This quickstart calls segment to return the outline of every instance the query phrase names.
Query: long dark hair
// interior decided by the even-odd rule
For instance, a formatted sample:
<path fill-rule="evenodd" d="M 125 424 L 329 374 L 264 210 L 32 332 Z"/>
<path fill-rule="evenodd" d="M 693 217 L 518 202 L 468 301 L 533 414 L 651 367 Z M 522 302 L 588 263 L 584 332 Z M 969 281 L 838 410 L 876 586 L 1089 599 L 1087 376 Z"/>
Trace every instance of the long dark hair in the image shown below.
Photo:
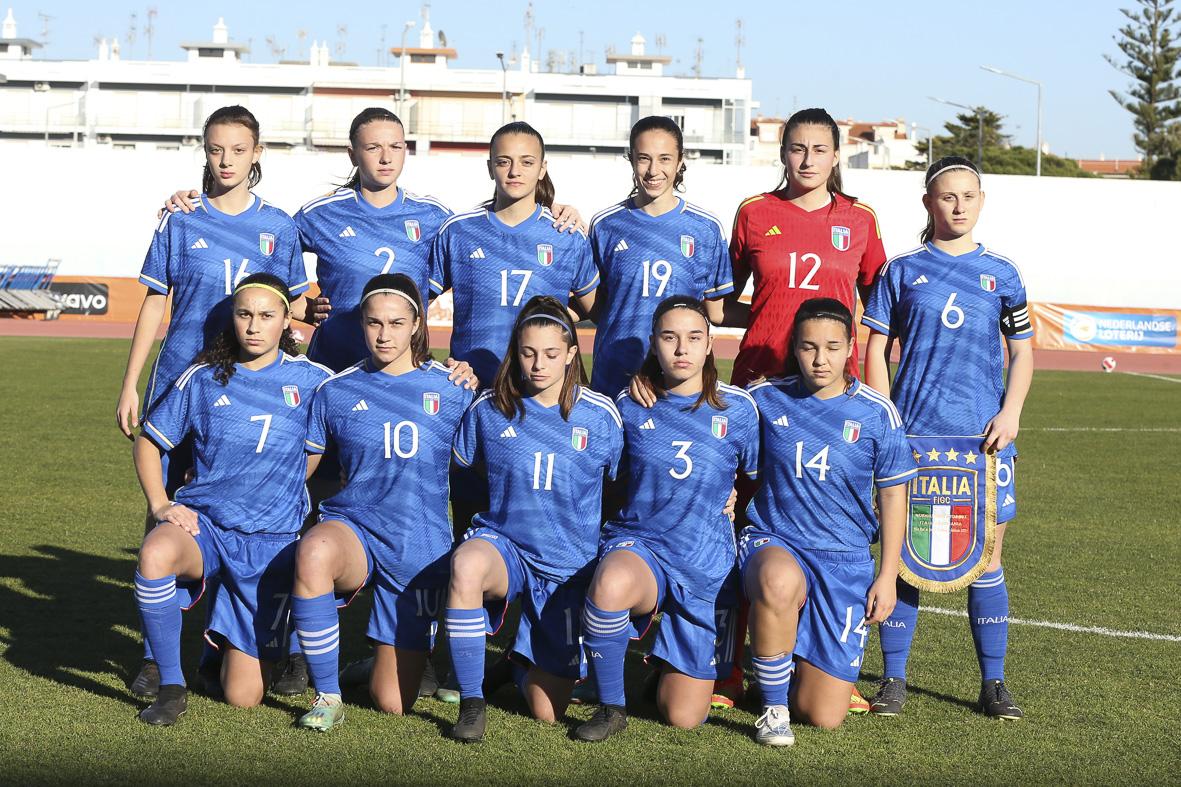
<path fill-rule="evenodd" d="M 834 152 L 840 150 L 840 131 L 834 119 L 823 108 L 809 108 L 795 112 L 786 122 L 782 131 L 780 152 L 781 159 L 785 159 L 791 133 L 800 126 L 819 126 L 828 129 L 832 136 Z M 856 201 L 856 198 L 844 192 L 838 156 L 826 184 L 827 191 L 832 195 L 839 195 L 851 201 Z M 776 190 L 787 190 L 790 186 L 786 165 Z"/>
<path fill-rule="evenodd" d="M 674 191 L 680 192 L 684 191 L 683 183 L 686 166 L 684 162 L 684 150 L 683 133 L 680 127 L 670 118 L 661 116 L 648 116 L 636 122 L 631 129 L 628 149 L 626 155 L 627 160 L 634 165 L 636 156 L 635 149 L 639 136 L 649 131 L 662 131 L 672 136 L 676 144 L 678 155 L 678 159 L 681 163 L 675 175 L 673 186 Z M 633 167 L 632 177 L 634 182 L 629 198 L 639 194 L 639 183 Z"/>
<path fill-rule="evenodd" d="M 522 121 L 516 121 L 503 126 L 494 133 L 489 144 L 489 155 L 492 160 L 496 144 L 499 138 L 505 135 L 513 134 L 529 136 L 536 139 L 541 149 L 541 161 L 545 162 L 545 143 L 540 133 L 530 125 Z M 548 208 L 552 206 L 556 193 L 554 185 L 547 170 L 538 183 L 535 192 L 536 203 Z M 496 195 L 495 188 L 492 199 L 484 203 L 484 207 L 491 209 L 495 203 Z"/>
<path fill-rule="evenodd" d="M 378 107 L 369 107 L 357 114 L 352 121 L 349 131 L 349 146 L 355 150 L 358 146 L 358 137 L 361 129 L 373 122 L 378 122 L 382 121 L 395 123 L 404 128 L 402 121 L 392 112 L 384 108 Z M 349 177 L 341 188 L 360 189 L 360 173 L 358 167 L 353 167 Z"/>
<path fill-rule="evenodd" d="M 519 357 L 520 336 L 524 328 L 538 326 L 556 326 L 561 328 L 568 348 L 579 349 L 577 333 L 566 306 L 556 298 L 547 294 L 531 297 L 518 316 L 503 360 L 498 370 L 492 386 L 494 405 L 509 419 L 514 418 L 519 410 L 521 421 L 525 416 L 522 390 L 523 372 Z M 567 368 L 560 395 L 560 411 L 564 420 L 568 419 L 575 402 L 575 393 L 578 384 L 587 384 L 587 379 L 580 352 L 576 352 L 575 359 Z"/>
<path fill-rule="evenodd" d="M 410 347 L 413 366 L 419 367 L 433 359 L 429 349 L 427 317 L 418 288 L 410 277 L 402 273 L 376 274 L 363 288 L 361 299 L 361 319 L 364 320 L 365 303 L 370 294 L 386 290 L 393 290 L 406 296 L 414 306 L 414 310 L 418 325 L 412 333 Z"/>
<path fill-rule="evenodd" d="M 688 309 L 700 315 L 705 323 L 708 336 L 710 328 L 710 322 L 706 311 L 701 301 L 685 295 L 677 295 L 666 299 L 658 305 L 652 321 L 651 338 L 648 352 L 639 371 L 635 375 L 635 380 L 656 398 L 667 398 L 667 390 L 664 380 L 664 371 L 660 364 L 655 347 L 657 336 L 657 327 L 662 317 L 673 309 L 680 308 Z M 718 374 L 712 349 L 708 354 L 702 369 L 702 390 L 696 402 L 689 409 L 695 412 L 704 402 L 718 410 L 726 409 L 729 405 L 717 391 Z"/>
<path fill-rule="evenodd" d="M 839 323 L 844 329 L 845 337 L 850 343 L 854 343 L 853 315 L 841 301 L 831 298 L 813 298 L 804 301 L 797 310 L 793 323 L 789 346 L 789 352 L 785 363 L 784 376 L 800 375 L 801 371 L 795 352 L 796 344 L 801 327 L 804 323 L 815 320 L 829 320 Z M 844 371 L 846 392 L 850 389 L 856 377 L 856 359 L 852 353 L 847 360 Z"/>
<path fill-rule="evenodd" d="M 260 145 L 260 129 L 257 119 L 248 109 L 239 105 L 234 105 L 217 109 L 206 120 L 202 132 L 203 140 L 207 143 L 210 128 L 217 125 L 230 125 L 235 124 L 243 126 L 252 134 L 255 146 Z M 204 167 L 202 179 L 202 191 L 208 194 L 214 187 L 216 180 L 207 159 Z M 261 166 L 259 162 L 254 162 L 251 166 L 248 182 L 248 188 L 253 189 L 261 180 Z"/>
<path fill-rule="evenodd" d="M 960 156 L 945 156 L 933 162 L 927 169 L 924 182 L 927 195 L 931 195 L 935 183 L 944 171 L 959 169 L 967 169 L 975 174 L 979 183 L 982 176 L 977 165 L 968 158 Z M 926 224 L 919 236 L 922 244 L 930 242 L 935 236 L 935 226 L 933 214 L 928 210 Z"/>
<path fill-rule="evenodd" d="M 213 380 L 225 386 L 234 374 L 240 348 L 232 317 L 229 326 L 216 336 L 210 346 L 198 354 L 193 360 L 193 364 L 205 364 L 214 368 Z M 282 280 L 273 274 L 259 272 L 248 276 L 241 280 L 234 290 L 234 298 L 250 285 L 259 285 L 277 292 L 283 301 L 286 314 L 290 314 L 290 292 Z M 299 348 L 289 325 L 280 336 L 279 347 L 281 352 L 294 356 L 299 354 Z"/>

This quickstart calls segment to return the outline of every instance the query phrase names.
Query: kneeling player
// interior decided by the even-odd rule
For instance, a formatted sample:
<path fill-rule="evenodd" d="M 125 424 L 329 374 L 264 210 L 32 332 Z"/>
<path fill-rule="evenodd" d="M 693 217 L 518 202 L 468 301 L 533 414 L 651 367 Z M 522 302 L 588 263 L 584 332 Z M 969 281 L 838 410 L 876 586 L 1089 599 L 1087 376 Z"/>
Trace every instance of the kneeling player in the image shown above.
<path fill-rule="evenodd" d="M 763 711 L 756 724 L 756 742 L 785 747 L 794 744 L 788 709 L 790 684 L 792 710 L 800 720 L 818 726 L 835 729 L 847 714 L 850 694 L 859 674 L 868 625 L 887 619 L 896 602 L 895 584 L 905 524 L 906 482 L 917 470 L 898 412 L 888 399 L 852 377 L 853 332 L 851 312 L 837 300 L 817 298 L 804 302 L 795 317 L 791 344 L 799 375 L 753 383 L 748 390 L 760 409 L 763 450 L 762 484 L 748 510 L 752 525 L 743 531 L 738 552 L 744 590 L 750 603 L 750 628 L 754 669 L 763 694 Z M 876 486 L 881 517 L 882 565 L 876 579 L 869 547 L 880 533 L 871 490 Z"/>

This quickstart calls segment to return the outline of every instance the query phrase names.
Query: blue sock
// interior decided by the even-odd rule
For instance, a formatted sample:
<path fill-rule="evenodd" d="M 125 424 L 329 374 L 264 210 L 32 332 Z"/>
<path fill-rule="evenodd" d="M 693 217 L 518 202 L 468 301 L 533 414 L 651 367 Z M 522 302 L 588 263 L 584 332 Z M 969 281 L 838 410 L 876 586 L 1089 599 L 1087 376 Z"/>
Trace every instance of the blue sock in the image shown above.
<path fill-rule="evenodd" d="M 776 656 L 765 658 L 752 655 L 753 668 L 762 693 L 764 706 L 781 705 L 787 705 L 790 683 L 794 668 L 793 656 L 790 652 Z"/>
<path fill-rule="evenodd" d="M 176 592 L 176 575 L 171 575 L 155 580 L 146 579 L 137 571 L 135 575 L 135 597 L 143 625 L 145 639 L 149 641 L 160 673 L 161 685 L 185 685 L 180 659 L 181 617 L 180 600 Z"/>
<path fill-rule="evenodd" d="M 606 611 L 601 609 L 588 599 L 585 603 L 582 616 L 583 634 L 583 645 L 590 672 L 598 691 L 600 703 L 625 707 L 624 674 L 624 664 L 629 638 L 630 610 Z"/>
<path fill-rule="evenodd" d="M 319 693 L 340 694 L 338 670 L 339 664 L 339 616 L 334 595 L 330 592 L 313 598 L 292 597 L 292 617 L 297 636 L 291 638 L 291 643 L 300 642 L 312 681 Z"/>
<path fill-rule="evenodd" d="M 140 630 L 143 637 L 143 659 L 155 660 L 146 634 L 146 628 L 142 612 L 140 614 L 140 621 L 141 625 Z"/>
<path fill-rule="evenodd" d="M 513 664 L 512 669 L 512 680 L 514 684 L 518 689 L 523 698 L 525 696 L 529 678 L 529 671 L 520 666 Z"/>
<path fill-rule="evenodd" d="M 918 589 L 898 578 L 897 583 L 897 604 L 891 616 L 879 626 L 879 632 L 884 662 L 884 677 L 889 677 L 906 679 L 906 669 L 918 616 L 919 594 Z"/>
<path fill-rule="evenodd" d="M 1009 620 L 1009 600 L 1002 567 L 994 572 L 983 574 L 968 587 L 968 610 L 971 628 L 983 680 L 1003 680 Z"/>
<path fill-rule="evenodd" d="M 445 611 L 445 624 L 453 670 L 460 688 L 461 698 L 483 698 L 482 686 L 485 669 L 486 627 L 486 614 L 484 608 L 470 609 L 458 609 L 447 607 Z"/>

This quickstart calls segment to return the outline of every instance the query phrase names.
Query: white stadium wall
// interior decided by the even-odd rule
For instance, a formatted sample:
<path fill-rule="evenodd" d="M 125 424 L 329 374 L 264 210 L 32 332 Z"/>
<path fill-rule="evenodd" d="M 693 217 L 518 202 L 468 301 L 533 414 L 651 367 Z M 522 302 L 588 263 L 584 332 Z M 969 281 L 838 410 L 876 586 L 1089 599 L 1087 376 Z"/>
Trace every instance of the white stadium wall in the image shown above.
<path fill-rule="evenodd" d="M 1024 274 L 1031 301 L 1162 309 L 1181 309 L 1181 263 L 1166 230 L 1181 214 L 1181 186 L 1171 183 L 985 175 L 986 206 L 975 237 L 1017 262 Z M 200 186 L 201 151 L 132 151 L 101 149 L 45 149 L 31 146 L 5 154 L 6 185 L 0 192 L 0 216 L 4 217 L 0 264 L 28 264 L 61 258 L 60 276 L 136 277 L 156 222 L 155 213 L 166 195 L 183 186 Z M 846 190 L 870 204 L 879 216 L 888 255 L 913 249 L 925 218 L 920 202 L 922 173 L 855 170 L 846 172 Z M 264 178 L 256 192 L 290 213 L 347 176 L 349 167 L 344 154 L 274 153 L 263 156 Z M 400 182 L 410 191 L 433 195 L 457 211 L 469 209 L 492 194 L 492 186 L 481 158 L 436 155 L 410 158 Z M 555 159 L 549 164 L 559 201 L 574 204 L 587 217 L 627 195 L 630 182 L 628 164 L 615 156 L 593 160 Z M 778 173 L 774 168 L 689 165 L 687 198 L 716 213 L 727 228 L 741 199 L 774 186 Z"/>

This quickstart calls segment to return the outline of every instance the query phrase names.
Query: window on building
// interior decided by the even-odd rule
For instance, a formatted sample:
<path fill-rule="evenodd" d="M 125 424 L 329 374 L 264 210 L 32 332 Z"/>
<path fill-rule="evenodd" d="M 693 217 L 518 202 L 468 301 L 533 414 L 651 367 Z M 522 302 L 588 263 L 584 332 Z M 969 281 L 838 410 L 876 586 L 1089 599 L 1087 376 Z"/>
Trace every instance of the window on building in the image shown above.
<path fill-rule="evenodd" d="M 431 55 L 421 54 L 410 54 L 410 63 L 436 63 L 436 55 L 430 54 Z"/>

